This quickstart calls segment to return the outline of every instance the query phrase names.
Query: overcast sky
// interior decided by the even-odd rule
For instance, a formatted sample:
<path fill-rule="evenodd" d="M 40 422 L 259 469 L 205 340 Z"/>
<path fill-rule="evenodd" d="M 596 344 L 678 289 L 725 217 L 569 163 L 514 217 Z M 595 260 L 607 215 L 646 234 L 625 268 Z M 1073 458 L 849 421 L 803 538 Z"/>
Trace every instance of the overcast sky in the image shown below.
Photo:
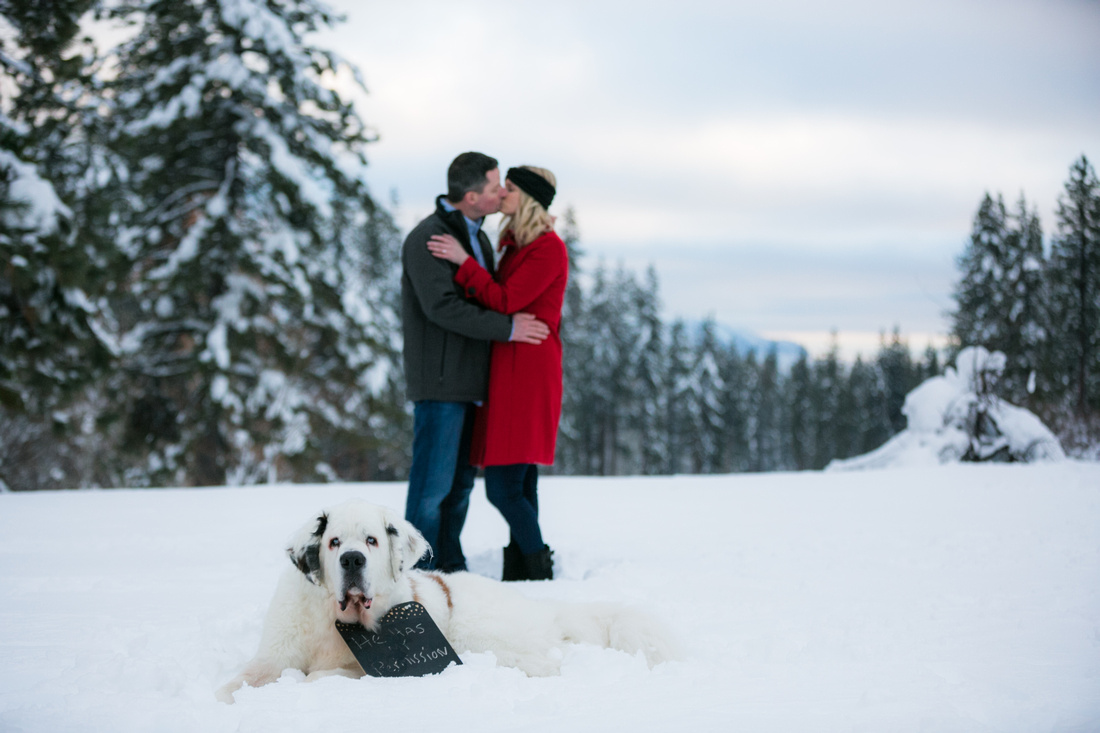
<path fill-rule="evenodd" d="M 381 139 L 369 148 L 373 192 L 384 202 L 396 191 L 398 222 L 407 227 L 430 212 L 433 198 L 445 188 L 445 169 L 456 153 L 475 149 L 495 156 L 505 167 L 528 163 L 550 168 L 560 181 L 553 213 L 575 208 L 589 269 L 600 259 L 639 270 L 656 265 L 666 318 L 715 316 L 722 323 L 771 337 L 798 339 L 817 353 L 835 328 L 848 352 L 859 345 L 873 353 L 881 331 L 900 327 L 915 351 L 947 332 L 955 265 L 984 192 L 1002 193 L 1012 206 L 1023 192 L 1051 233 L 1054 208 L 1071 164 L 1083 153 L 1100 162 L 1100 0 L 906 0 L 772 0 L 768 2 L 369 2 L 333 0 L 348 22 L 316 40 L 359 66 L 369 90 L 358 109 Z"/>

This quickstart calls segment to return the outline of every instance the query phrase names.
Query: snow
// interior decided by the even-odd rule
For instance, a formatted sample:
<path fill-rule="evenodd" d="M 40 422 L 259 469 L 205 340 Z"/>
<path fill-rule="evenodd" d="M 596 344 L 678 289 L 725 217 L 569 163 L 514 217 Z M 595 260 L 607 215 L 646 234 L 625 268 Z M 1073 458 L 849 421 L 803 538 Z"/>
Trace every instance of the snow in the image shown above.
<path fill-rule="evenodd" d="M 252 134 L 264 140 L 269 148 L 267 161 L 283 176 L 297 187 L 301 197 L 314 206 L 322 218 L 327 219 L 332 216 L 331 196 L 311 170 L 309 163 L 292 153 L 287 145 L 284 133 L 277 130 L 264 119 L 258 118 L 251 121 Z"/>
<path fill-rule="evenodd" d="M 201 74 L 195 74 L 176 96 L 171 97 L 166 104 L 159 105 L 151 111 L 149 115 L 143 119 L 132 122 L 126 128 L 127 135 L 136 136 L 149 133 L 151 128 L 164 129 L 176 122 L 181 116 L 194 119 L 202 112 L 203 90 L 208 80 Z M 167 73 L 176 71 L 176 66 L 186 59 L 178 59 L 172 66 L 158 73 L 157 77 L 164 77 Z M 154 79 L 154 87 L 159 85 L 159 81 Z"/>
<path fill-rule="evenodd" d="M 225 211 L 224 195 L 226 186 L 216 195 L 210 198 L 204 205 L 205 212 L 187 230 L 185 234 L 163 265 L 150 272 L 148 276 L 150 280 L 168 279 L 174 276 L 181 266 L 195 259 L 200 253 L 200 245 L 208 232 Z"/>
<path fill-rule="evenodd" d="M 1065 459 L 1065 454 L 1056 436 L 1030 411 L 1011 404 L 988 393 L 1005 369 L 1007 357 L 1001 352 L 991 352 L 981 347 L 967 347 L 958 354 L 956 367 L 948 367 L 943 375 L 929 378 L 907 395 L 902 411 L 907 419 L 907 427 L 877 449 L 865 455 L 830 462 L 827 470 L 857 470 L 873 468 L 926 466 L 959 461 L 972 447 L 968 427 L 980 410 L 992 421 L 992 428 L 979 436 L 974 446 L 976 452 L 986 459 L 1003 450 L 1015 460 L 1028 462 L 1040 460 L 1060 461 Z"/>
<path fill-rule="evenodd" d="M 263 3 L 252 2 L 252 0 L 227 0 L 220 4 L 222 19 L 227 25 L 240 31 L 244 37 L 255 40 L 261 44 L 269 55 L 283 55 L 294 61 L 294 66 L 299 69 L 309 68 L 309 56 L 301 51 L 300 44 L 288 27 L 286 19 L 274 13 Z"/>
<path fill-rule="evenodd" d="M 23 228 L 35 231 L 40 235 L 49 235 L 57 230 L 57 221 L 59 217 L 71 218 L 72 212 L 60 200 L 51 184 L 39 176 L 35 167 L 31 164 L 23 161 L 9 151 L 0 149 L 0 171 L 9 171 L 8 197 L 13 201 L 23 203 L 27 209 L 17 212 L 8 212 L 4 214 L 4 225 L 17 229 Z"/>
<path fill-rule="evenodd" d="M 588 646 L 568 649 L 560 677 L 535 679 L 495 665 L 490 654 L 464 654 L 464 665 L 427 678 L 304 681 L 297 671 L 264 688 L 243 690 L 232 707 L 215 702 L 212 691 L 235 674 L 257 648 L 262 616 L 286 561 L 283 542 L 314 510 L 356 496 L 394 507 L 403 507 L 405 488 L 401 483 L 2 494 L 0 502 L 0 731 L 287 731 L 355 728 L 466 731 L 938 731 L 1084 731 L 1100 729 L 1100 465 L 1066 461 L 1028 465 L 952 465 L 878 471 L 655 478 L 544 478 L 540 504 L 544 533 L 557 552 L 558 580 L 515 585 L 525 594 L 569 600 L 615 600 L 660 614 L 677 627 L 685 658 L 649 670 L 640 658 Z M 498 574 L 508 530 L 477 486 L 463 540 L 474 572 Z"/>

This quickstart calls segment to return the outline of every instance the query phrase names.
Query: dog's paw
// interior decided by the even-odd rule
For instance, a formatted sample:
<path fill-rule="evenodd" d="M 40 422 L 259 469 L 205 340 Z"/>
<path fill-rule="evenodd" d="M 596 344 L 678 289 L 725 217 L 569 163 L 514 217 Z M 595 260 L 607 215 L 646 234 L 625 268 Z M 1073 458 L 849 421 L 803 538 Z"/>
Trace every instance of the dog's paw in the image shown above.
<path fill-rule="evenodd" d="M 530 677 L 546 677 L 560 675 L 563 658 L 562 649 L 555 647 L 544 650 L 532 650 L 524 652 L 496 653 L 499 666 L 506 666 L 518 668 Z"/>
<path fill-rule="evenodd" d="M 345 668 L 333 668 L 335 669 L 315 670 L 304 677 L 305 682 L 313 682 L 327 677 L 336 676 L 341 676 L 353 679 L 358 679 L 364 676 L 361 669 L 352 670 Z"/>
<path fill-rule="evenodd" d="M 234 704 L 235 700 L 234 694 L 243 684 L 243 679 L 237 678 L 219 688 L 215 692 L 215 696 L 218 701 L 227 704 Z"/>

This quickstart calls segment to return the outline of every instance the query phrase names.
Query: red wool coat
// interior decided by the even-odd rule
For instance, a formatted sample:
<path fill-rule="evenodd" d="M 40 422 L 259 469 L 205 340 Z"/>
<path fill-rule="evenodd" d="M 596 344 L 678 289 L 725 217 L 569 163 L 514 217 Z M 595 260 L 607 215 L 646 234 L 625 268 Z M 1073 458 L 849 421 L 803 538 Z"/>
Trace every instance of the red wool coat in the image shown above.
<path fill-rule="evenodd" d="M 490 365 L 488 398 L 478 410 L 471 445 L 471 464 L 479 466 L 530 463 L 549 465 L 553 463 L 562 399 L 562 347 L 559 332 L 568 268 L 567 249 L 556 233 L 548 231 L 521 249 L 511 240 L 505 240 L 505 253 L 499 262 L 496 281 L 472 257 L 466 260 L 455 275 L 455 280 L 465 288 L 467 294 L 492 310 L 508 314 L 531 313 L 549 326 L 549 337 L 539 345 L 493 342 Z"/>

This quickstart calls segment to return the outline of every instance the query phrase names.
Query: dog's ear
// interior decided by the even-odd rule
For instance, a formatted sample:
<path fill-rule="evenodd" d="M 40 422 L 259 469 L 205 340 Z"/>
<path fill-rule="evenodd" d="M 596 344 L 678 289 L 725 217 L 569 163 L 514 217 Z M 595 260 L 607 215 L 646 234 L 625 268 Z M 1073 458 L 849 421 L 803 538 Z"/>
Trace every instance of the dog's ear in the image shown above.
<path fill-rule="evenodd" d="M 323 579 L 323 571 L 320 561 L 320 543 L 328 522 L 328 516 L 325 512 L 312 519 L 297 531 L 291 539 L 287 552 L 291 561 L 306 577 L 311 583 L 319 585 Z"/>
<path fill-rule="evenodd" d="M 395 582 L 405 570 L 411 567 L 430 549 L 428 543 L 419 531 L 409 522 L 392 515 L 388 514 L 386 518 L 386 531 L 389 542 L 391 571 L 391 575 Z"/>

